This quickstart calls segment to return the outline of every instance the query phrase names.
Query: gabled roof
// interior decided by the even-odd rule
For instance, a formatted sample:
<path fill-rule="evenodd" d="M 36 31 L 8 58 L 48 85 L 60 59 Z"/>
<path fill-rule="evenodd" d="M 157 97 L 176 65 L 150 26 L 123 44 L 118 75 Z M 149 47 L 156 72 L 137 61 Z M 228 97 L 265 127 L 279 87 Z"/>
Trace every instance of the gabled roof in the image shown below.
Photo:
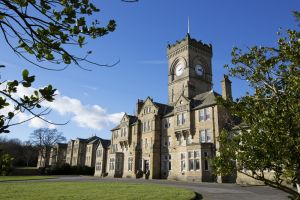
<path fill-rule="evenodd" d="M 96 139 L 90 141 L 88 144 L 95 144 L 99 143 L 100 138 L 96 138 Z"/>
<path fill-rule="evenodd" d="M 129 119 L 129 125 L 135 124 L 138 120 L 138 117 L 137 116 L 129 115 L 125 113 L 123 117 L 122 118 L 123 120 L 124 116 L 127 116 Z M 110 130 L 112 131 L 116 130 L 120 128 L 120 124 L 117 125 L 117 126 Z"/>
<path fill-rule="evenodd" d="M 76 138 L 76 140 L 83 141 L 83 142 L 87 140 L 87 139 L 80 138 Z"/>
<path fill-rule="evenodd" d="M 90 137 L 86 139 L 88 143 L 92 142 L 96 142 L 94 141 L 101 139 L 97 136 L 93 136 L 91 137 Z"/>
<path fill-rule="evenodd" d="M 100 138 L 100 140 L 99 140 L 103 148 L 108 148 L 110 146 L 111 142 L 111 140 L 108 140 Z"/>
<path fill-rule="evenodd" d="M 181 100 L 179 99 L 183 99 L 187 101 L 188 102 L 192 101 L 187 97 L 182 94 L 181 94 L 177 100 L 174 104 L 174 105 L 178 105 L 176 104 Z"/>
<path fill-rule="evenodd" d="M 206 92 L 198 95 L 193 98 L 193 109 L 198 109 L 208 107 L 214 105 L 218 104 L 217 103 L 216 101 L 217 97 L 218 97 L 222 96 L 216 92 L 212 90 L 207 92 Z"/>
<path fill-rule="evenodd" d="M 112 129 L 110 130 L 112 131 L 116 130 L 120 128 L 120 124 L 116 126 Z"/>
<path fill-rule="evenodd" d="M 137 123 L 138 117 L 137 116 L 127 115 L 129 118 L 129 123 L 130 125 L 135 123 L 136 121 Z"/>
<path fill-rule="evenodd" d="M 152 102 L 156 105 L 155 106 L 159 107 L 158 108 L 158 114 L 161 115 L 165 115 L 173 111 L 174 108 L 172 106 L 156 102 Z"/>

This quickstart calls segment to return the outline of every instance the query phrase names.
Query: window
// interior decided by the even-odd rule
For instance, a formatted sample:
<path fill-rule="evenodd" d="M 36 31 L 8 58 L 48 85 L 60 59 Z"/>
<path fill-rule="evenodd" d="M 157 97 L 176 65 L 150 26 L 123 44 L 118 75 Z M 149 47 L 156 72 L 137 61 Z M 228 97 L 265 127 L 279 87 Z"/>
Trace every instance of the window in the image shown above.
<path fill-rule="evenodd" d="M 97 149 L 96 155 L 97 157 L 101 157 L 102 155 L 102 149 L 98 150 Z"/>
<path fill-rule="evenodd" d="M 147 124 L 147 131 L 150 131 L 150 121 L 148 121 Z"/>
<path fill-rule="evenodd" d="M 179 113 L 177 116 L 177 125 L 181 125 L 185 124 L 186 118 L 186 113 Z"/>
<path fill-rule="evenodd" d="M 169 171 L 172 170 L 171 156 L 170 154 L 168 157 L 168 167 Z"/>
<path fill-rule="evenodd" d="M 181 153 L 181 171 L 185 171 L 186 169 L 186 154 L 185 153 Z"/>
<path fill-rule="evenodd" d="M 210 119 L 210 108 L 206 108 L 199 110 L 199 121 L 205 121 Z"/>
<path fill-rule="evenodd" d="M 102 166 L 101 163 L 102 162 L 97 162 L 96 165 L 95 170 L 97 171 L 101 171 Z"/>
<path fill-rule="evenodd" d="M 164 119 L 164 128 L 166 129 L 170 127 L 170 122 L 169 118 L 165 118 L 167 119 Z"/>
<path fill-rule="evenodd" d="M 201 143 L 208 143 L 212 142 L 211 139 L 211 129 L 204 129 L 206 130 L 202 130 L 200 131 Z"/>
<path fill-rule="evenodd" d="M 188 157 L 189 167 L 189 171 L 195 170 L 196 171 L 200 169 L 200 152 L 198 151 L 190 151 L 192 152 L 188 152 Z"/>
<path fill-rule="evenodd" d="M 162 161 L 162 171 L 167 172 L 168 170 L 168 155 L 164 155 L 161 157 Z"/>
<path fill-rule="evenodd" d="M 122 127 L 121 130 L 121 137 L 124 136 L 126 136 L 127 128 L 128 127 Z"/>
<path fill-rule="evenodd" d="M 168 143 L 168 146 L 171 146 L 171 136 L 166 137 L 169 139 L 167 139 Z"/>
<path fill-rule="evenodd" d="M 134 158 L 130 157 L 128 159 L 128 171 L 133 171 L 133 159 Z"/>
<path fill-rule="evenodd" d="M 143 132 L 146 132 L 146 122 L 143 122 Z"/>
<path fill-rule="evenodd" d="M 208 153 L 206 152 L 204 152 L 204 170 L 207 171 L 208 171 Z"/>
<path fill-rule="evenodd" d="M 109 169 L 110 171 L 114 170 L 115 159 L 114 158 L 110 158 Z"/>

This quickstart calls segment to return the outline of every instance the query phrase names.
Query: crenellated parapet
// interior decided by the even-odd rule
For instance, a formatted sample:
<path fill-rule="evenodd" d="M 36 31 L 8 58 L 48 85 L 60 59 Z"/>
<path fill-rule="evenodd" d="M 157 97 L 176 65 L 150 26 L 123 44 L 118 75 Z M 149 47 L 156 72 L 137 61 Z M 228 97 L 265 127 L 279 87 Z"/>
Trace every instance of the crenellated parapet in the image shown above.
<path fill-rule="evenodd" d="M 203 43 L 201 40 L 197 41 L 197 40 L 190 37 L 190 34 L 187 33 L 186 37 L 184 39 L 177 41 L 173 44 L 169 44 L 167 47 L 167 54 L 169 58 L 170 58 L 177 54 L 181 51 L 185 50 L 187 48 L 193 48 L 196 50 L 200 50 L 210 55 L 212 55 L 212 45 Z"/>

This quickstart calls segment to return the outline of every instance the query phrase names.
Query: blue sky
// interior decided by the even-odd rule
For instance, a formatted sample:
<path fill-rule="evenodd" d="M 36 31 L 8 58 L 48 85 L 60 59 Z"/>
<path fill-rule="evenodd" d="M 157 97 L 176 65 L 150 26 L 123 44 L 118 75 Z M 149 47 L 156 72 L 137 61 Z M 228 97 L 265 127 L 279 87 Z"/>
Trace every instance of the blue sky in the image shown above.
<path fill-rule="evenodd" d="M 296 24 L 290 11 L 299 10 L 299 1 L 285 0 L 243 0 L 230 0 L 226 1 L 212 0 L 142 0 L 138 3 L 125 3 L 118 0 L 106 1 L 94 0 L 93 2 L 102 10 L 92 18 L 97 19 L 104 23 L 111 19 L 115 19 L 117 23 L 116 31 L 102 38 L 95 40 L 89 40 L 89 44 L 82 50 L 72 51 L 79 54 L 89 50 L 93 51 L 91 59 L 99 63 L 113 63 L 120 58 L 121 62 L 113 68 L 92 67 L 93 72 L 83 71 L 75 66 L 71 66 L 63 72 L 46 71 L 33 66 L 29 63 L 17 57 L 3 41 L 3 35 L 0 36 L 0 64 L 4 64 L 8 67 L 1 71 L 1 79 L 8 79 L 19 78 L 23 69 L 27 68 L 31 73 L 36 75 L 36 82 L 34 87 L 39 87 L 51 82 L 60 92 L 58 104 L 54 108 L 49 118 L 52 122 L 64 122 L 70 120 L 67 125 L 55 127 L 63 132 L 67 138 L 88 137 L 95 134 L 104 138 L 110 138 L 110 129 L 115 126 L 122 112 L 133 113 L 137 99 L 144 99 L 148 96 L 153 97 L 155 101 L 167 103 L 167 70 L 166 47 L 168 43 L 172 43 L 185 37 L 187 30 L 187 18 L 190 17 L 190 33 L 193 38 L 213 45 L 213 72 L 214 90 L 221 93 L 220 84 L 222 76 L 227 71 L 223 69 L 224 64 L 230 63 L 230 54 L 233 46 L 244 48 L 255 45 L 264 45 L 275 46 L 277 37 L 276 33 L 280 27 L 284 30 L 288 28 L 295 28 Z M 30 133 L 35 129 L 47 125 L 37 122 L 11 128 L 11 134 L 3 135 L 9 138 L 19 138 L 26 141 Z M 233 79 L 233 92 L 234 98 L 243 95 L 248 89 L 246 83 Z"/>

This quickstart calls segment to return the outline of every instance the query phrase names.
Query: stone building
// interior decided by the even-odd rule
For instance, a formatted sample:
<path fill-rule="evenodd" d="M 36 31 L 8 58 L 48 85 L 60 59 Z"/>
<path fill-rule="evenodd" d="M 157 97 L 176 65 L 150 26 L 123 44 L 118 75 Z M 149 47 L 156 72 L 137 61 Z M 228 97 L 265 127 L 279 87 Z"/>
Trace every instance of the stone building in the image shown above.
<path fill-rule="evenodd" d="M 97 148 L 96 146 L 95 166 L 95 176 L 104 176 L 104 173 L 106 173 L 107 159 L 107 153 L 108 153 L 111 142 L 110 140 L 100 139 Z"/>
<path fill-rule="evenodd" d="M 222 81 L 222 95 L 213 91 L 212 72 L 212 46 L 192 39 L 188 33 L 185 38 L 167 47 L 168 69 L 168 103 L 164 104 L 156 102 L 150 97 L 144 100 L 138 100 L 136 107 L 137 112 L 135 116 L 125 114 L 121 120 L 119 125 L 112 129 L 112 136 L 110 148 L 108 152 L 106 172 L 112 177 L 133 177 L 156 178 L 199 181 L 215 181 L 216 177 L 212 175 L 212 170 L 210 160 L 215 156 L 219 146 L 217 139 L 227 120 L 227 114 L 224 108 L 220 107 L 216 102 L 216 98 L 220 97 L 227 98 L 231 98 L 231 83 L 226 75 Z"/>
<path fill-rule="evenodd" d="M 44 148 L 40 150 L 39 149 L 38 155 L 37 168 L 41 168 L 49 166 L 50 157 L 50 153 L 51 149 L 49 148 Z"/>
<path fill-rule="evenodd" d="M 98 137 L 93 140 L 92 140 L 88 143 L 86 147 L 85 166 L 94 167 L 95 167 L 96 151 L 97 148 L 100 142 L 100 137 L 99 139 Z"/>
<path fill-rule="evenodd" d="M 70 140 L 67 145 L 67 150 L 66 159 L 66 163 L 72 166 L 73 155 L 73 151 L 74 143 L 75 140 Z"/>
<path fill-rule="evenodd" d="M 94 136 L 91 137 L 86 139 L 78 138 L 74 140 L 70 140 L 68 144 L 66 159 L 66 163 L 70 164 L 72 166 L 85 166 L 86 162 L 86 148 L 89 143 L 99 138 L 100 137 Z"/>
<path fill-rule="evenodd" d="M 66 163 L 66 159 L 67 151 L 68 144 L 62 143 L 56 143 L 51 149 L 49 161 L 49 165 L 54 166 L 61 166 L 61 165 Z"/>

